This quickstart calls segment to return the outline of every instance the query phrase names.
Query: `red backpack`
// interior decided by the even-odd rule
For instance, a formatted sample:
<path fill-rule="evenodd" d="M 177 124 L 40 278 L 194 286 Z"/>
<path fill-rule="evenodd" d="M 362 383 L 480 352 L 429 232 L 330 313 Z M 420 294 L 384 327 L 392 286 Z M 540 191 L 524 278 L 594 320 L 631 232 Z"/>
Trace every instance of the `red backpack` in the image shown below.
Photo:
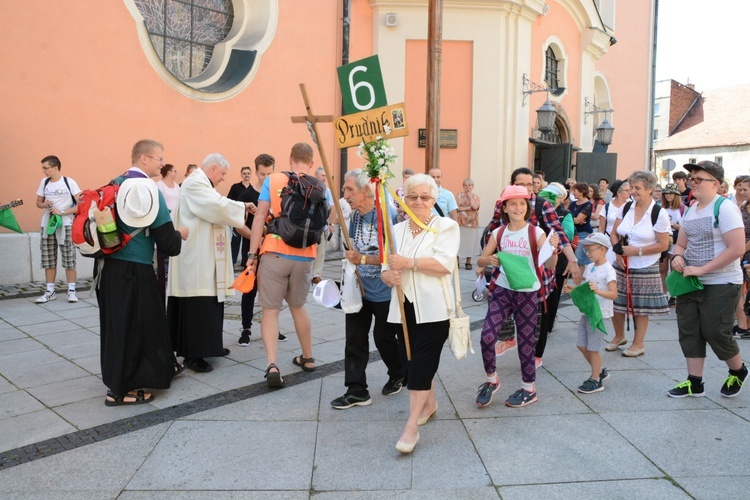
<path fill-rule="evenodd" d="M 120 185 L 110 183 L 95 190 L 84 190 L 80 195 L 77 207 L 78 209 L 72 225 L 72 240 L 83 257 L 101 258 L 110 256 L 123 248 L 139 233 L 145 228 L 140 228 L 129 234 L 121 230 L 117 213 L 116 200 Z M 109 206 L 113 218 L 117 226 L 117 234 L 121 242 L 112 248 L 104 248 L 101 243 L 101 235 L 97 230 L 97 226 L 94 216 L 94 209 L 103 210 Z"/>

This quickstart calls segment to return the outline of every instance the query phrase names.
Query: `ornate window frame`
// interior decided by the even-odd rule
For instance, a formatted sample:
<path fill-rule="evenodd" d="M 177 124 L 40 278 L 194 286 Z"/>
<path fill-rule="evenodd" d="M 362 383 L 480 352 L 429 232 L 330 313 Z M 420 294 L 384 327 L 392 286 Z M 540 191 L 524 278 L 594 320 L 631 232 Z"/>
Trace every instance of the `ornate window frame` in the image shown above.
<path fill-rule="evenodd" d="M 233 0 L 234 16 L 232 26 L 225 39 L 214 46 L 212 57 L 204 71 L 199 75 L 189 79 L 181 80 L 171 73 L 163 63 L 153 44 L 144 19 L 134 0 L 123 0 L 126 7 L 135 20 L 136 28 L 145 55 L 158 74 L 172 87 L 181 93 L 197 100 L 206 101 L 220 101 L 228 99 L 242 91 L 252 80 L 258 69 L 262 55 L 268 48 L 275 34 L 278 18 L 278 0 Z"/>

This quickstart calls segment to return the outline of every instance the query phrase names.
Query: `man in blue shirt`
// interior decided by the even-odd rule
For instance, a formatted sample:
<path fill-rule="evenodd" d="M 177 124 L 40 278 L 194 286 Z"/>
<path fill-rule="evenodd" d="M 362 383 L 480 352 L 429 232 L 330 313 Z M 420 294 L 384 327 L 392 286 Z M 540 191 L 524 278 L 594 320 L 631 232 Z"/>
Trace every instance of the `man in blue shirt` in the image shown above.
<path fill-rule="evenodd" d="M 381 265 L 379 257 L 378 216 L 370 180 L 366 173 L 359 169 L 347 172 L 343 188 L 344 197 L 353 209 L 349 228 L 352 248 L 344 254 L 351 263 L 357 265 L 365 293 L 362 309 L 358 312 L 346 314 L 345 367 L 346 394 L 332 401 L 331 405 L 337 409 L 346 409 L 355 406 L 366 406 L 371 404 L 365 373 L 369 356 L 369 332 L 373 317 L 375 322 L 373 333 L 375 344 L 388 371 L 389 379 L 381 391 L 383 395 L 396 394 L 402 390 L 403 374 L 399 354 L 399 348 L 395 325 L 387 323 L 392 290 L 381 279 Z M 395 220 L 395 212 L 391 213 L 391 220 Z"/>
<path fill-rule="evenodd" d="M 438 194 L 433 212 L 443 217 L 449 217 L 457 221 L 457 210 L 458 206 L 455 197 L 452 193 L 441 186 L 442 174 L 440 169 L 436 168 L 429 169 L 429 174 L 435 181 L 438 186 Z"/>

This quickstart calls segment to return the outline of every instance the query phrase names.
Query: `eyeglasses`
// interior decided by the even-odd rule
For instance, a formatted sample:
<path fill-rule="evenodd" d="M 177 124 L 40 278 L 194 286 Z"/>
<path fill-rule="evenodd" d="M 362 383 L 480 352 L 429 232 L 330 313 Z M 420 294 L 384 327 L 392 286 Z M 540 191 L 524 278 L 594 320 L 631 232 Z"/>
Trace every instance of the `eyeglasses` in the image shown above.
<path fill-rule="evenodd" d="M 150 155 L 146 155 L 146 156 L 155 160 L 156 160 L 161 163 L 164 159 L 163 157 L 159 157 Z"/>
<path fill-rule="evenodd" d="M 47 170 L 57 168 L 56 166 L 41 166 L 42 170 L 47 171 Z"/>
<path fill-rule="evenodd" d="M 407 201 L 414 202 L 418 199 L 425 203 L 435 198 L 427 195 L 409 195 L 404 197 Z"/>
<path fill-rule="evenodd" d="M 705 181 L 714 182 L 719 182 L 715 179 L 696 177 L 691 177 L 690 180 L 693 185 L 699 185 L 703 182 Z"/>

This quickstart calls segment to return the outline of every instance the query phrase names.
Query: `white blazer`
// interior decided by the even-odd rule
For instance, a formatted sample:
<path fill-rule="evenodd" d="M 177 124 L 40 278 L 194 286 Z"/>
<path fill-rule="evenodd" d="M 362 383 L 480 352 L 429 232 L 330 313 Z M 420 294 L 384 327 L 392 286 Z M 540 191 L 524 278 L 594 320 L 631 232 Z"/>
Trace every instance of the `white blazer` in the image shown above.
<path fill-rule="evenodd" d="M 408 220 L 394 225 L 395 240 L 399 255 L 410 259 L 428 257 L 434 258 L 450 272 L 445 278 L 451 300 L 455 301 L 452 274 L 455 267 L 460 241 L 460 235 L 458 223 L 448 217 L 435 217 L 428 226 L 436 228 L 438 232 L 423 231 L 414 238 L 408 228 Z M 414 305 L 417 324 L 443 321 L 449 319 L 448 312 L 455 304 L 447 304 L 443 289 L 443 278 L 428 275 L 420 272 L 404 269 L 402 273 L 402 289 L 406 298 Z M 388 319 L 389 323 L 402 323 L 396 287 L 393 287 Z"/>

